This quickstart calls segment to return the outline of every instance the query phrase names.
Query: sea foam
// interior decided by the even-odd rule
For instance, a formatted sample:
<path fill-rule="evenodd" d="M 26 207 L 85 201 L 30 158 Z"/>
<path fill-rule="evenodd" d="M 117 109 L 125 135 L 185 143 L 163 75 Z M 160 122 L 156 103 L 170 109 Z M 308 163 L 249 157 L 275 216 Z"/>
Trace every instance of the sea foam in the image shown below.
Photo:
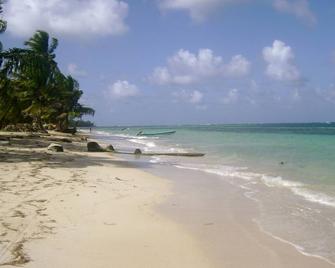
<path fill-rule="evenodd" d="M 304 198 L 307 201 L 320 204 L 326 206 L 335 207 L 335 198 L 326 194 L 308 189 L 308 186 L 302 183 L 290 180 L 286 180 L 279 176 L 272 176 L 264 174 L 249 172 L 247 167 L 238 167 L 228 166 L 212 167 L 209 165 L 183 165 L 179 164 L 174 166 L 183 169 L 195 170 L 217 175 L 224 177 L 234 177 L 245 180 L 254 182 L 259 181 L 268 187 L 272 188 L 273 187 L 287 189 L 297 196 Z"/>

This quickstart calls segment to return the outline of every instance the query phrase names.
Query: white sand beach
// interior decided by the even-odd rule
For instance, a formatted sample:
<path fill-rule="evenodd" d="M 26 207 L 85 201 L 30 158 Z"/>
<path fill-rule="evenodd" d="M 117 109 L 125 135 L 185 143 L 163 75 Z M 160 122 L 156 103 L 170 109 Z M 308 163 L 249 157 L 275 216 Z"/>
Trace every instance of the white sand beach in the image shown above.
<path fill-rule="evenodd" d="M 3 267 L 12 267 L 18 265 L 26 267 L 211 267 L 210 262 L 202 252 L 199 243 L 180 225 L 154 212 L 153 208 L 169 196 L 171 188 L 169 182 L 134 168 L 125 161 L 118 160 L 105 153 L 89 153 L 67 151 L 63 153 L 47 153 L 44 148 L 22 148 L 24 143 L 21 139 L 20 148 L 13 145 L 7 148 L 1 147 L 0 184 L 1 188 L 1 224 L 0 228 L 1 242 L 1 255 L 0 262 Z M 82 147 L 78 142 L 75 146 Z"/>
<path fill-rule="evenodd" d="M 175 198 L 176 202 L 183 200 L 174 189 L 172 181 L 141 171 L 126 161 L 115 158 L 111 153 L 85 153 L 86 142 L 71 138 L 73 143 L 62 142 L 65 152 L 46 152 L 46 145 L 50 143 L 50 137 L 12 138 L 9 145 L 0 146 L 0 203 L 1 222 L 0 229 L 0 264 L 3 268 L 16 266 L 37 268 L 54 267 L 185 267 L 333 267 L 321 259 L 304 256 L 291 246 L 264 234 L 255 226 L 244 220 L 249 208 L 243 207 L 233 215 L 227 207 L 231 205 L 233 193 L 227 196 L 225 205 L 220 205 L 220 222 L 212 226 L 200 225 L 208 230 L 206 234 L 197 227 L 192 229 L 182 218 L 178 221 L 178 215 L 170 206 L 168 214 L 163 207 L 171 205 L 171 198 Z M 198 216 L 189 218 L 190 221 L 205 220 L 209 211 L 219 214 L 219 210 L 205 209 L 206 203 L 201 204 L 191 199 L 185 202 Z"/>

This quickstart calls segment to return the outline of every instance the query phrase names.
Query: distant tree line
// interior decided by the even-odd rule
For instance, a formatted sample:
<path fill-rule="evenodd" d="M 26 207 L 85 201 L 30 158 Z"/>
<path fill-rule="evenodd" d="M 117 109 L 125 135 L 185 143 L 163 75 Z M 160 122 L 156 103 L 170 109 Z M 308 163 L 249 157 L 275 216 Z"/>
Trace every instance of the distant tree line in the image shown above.
<path fill-rule="evenodd" d="M 94 110 L 79 103 L 79 100 L 83 93 L 79 88 L 79 84 L 74 78 L 69 75 L 64 75 L 60 70 L 55 59 L 55 50 L 58 44 L 58 40 L 54 38 L 50 38 L 48 33 L 43 31 L 37 31 L 31 38 L 24 43 L 25 48 L 11 48 L 4 51 L 0 42 L 0 129 L 10 124 L 27 123 L 33 125 L 39 130 L 44 130 L 46 125 L 52 125 L 59 131 L 65 131 L 69 128 L 69 123 L 76 118 L 80 118 L 84 115 L 94 115 Z M 0 34 L 6 30 L 6 22 L 0 19 Z M 2 11 L 2 0 L 0 0 L 0 14 Z"/>

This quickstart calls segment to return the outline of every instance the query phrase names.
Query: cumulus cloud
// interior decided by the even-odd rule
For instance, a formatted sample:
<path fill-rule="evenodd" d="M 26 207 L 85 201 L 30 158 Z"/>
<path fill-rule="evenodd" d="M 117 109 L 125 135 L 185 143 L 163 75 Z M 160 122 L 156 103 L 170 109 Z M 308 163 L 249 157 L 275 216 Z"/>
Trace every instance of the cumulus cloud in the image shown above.
<path fill-rule="evenodd" d="M 124 33 L 127 29 L 125 22 L 128 12 L 128 4 L 119 0 L 73 0 L 69 1 L 59 0 L 11 0 L 5 2 L 4 15 L 8 23 L 8 31 L 14 35 L 26 37 L 31 35 L 37 30 L 45 30 L 56 35 L 65 35 L 85 38 L 95 36 L 116 35 Z"/>
<path fill-rule="evenodd" d="M 124 98 L 131 97 L 135 96 L 139 94 L 139 90 L 136 85 L 134 85 L 124 80 L 120 80 L 112 84 L 108 87 L 108 94 L 113 98 Z"/>
<path fill-rule="evenodd" d="M 189 91 L 187 91 L 183 89 L 183 90 L 178 91 L 173 93 L 173 96 L 179 100 L 193 104 L 199 104 L 202 102 L 203 98 L 203 93 L 197 90 Z"/>
<path fill-rule="evenodd" d="M 300 73 L 294 62 L 295 56 L 290 46 L 288 46 L 283 42 L 276 39 L 271 47 L 265 47 L 263 50 L 263 58 L 267 63 L 266 74 L 271 78 L 276 80 L 285 81 L 297 81 L 301 79 Z"/>
<path fill-rule="evenodd" d="M 190 103 L 192 103 L 196 104 L 201 102 L 203 98 L 203 94 L 200 92 L 196 90 L 192 92 L 190 96 Z"/>
<path fill-rule="evenodd" d="M 317 21 L 316 17 L 312 11 L 310 9 L 308 0 L 274 0 L 274 8 L 280 11 L 281 12 L 283 12 L 295 15 L 297 18 L 309 24 L 315 24 Z"/>
<path fill-rule="evenodd" d="M 239 96 L 239 90 L 237 89 L 232 89 L 228 91 L 227 95 L 223 98 L 222 102 L 225 104 L 230 104 L 234 103 L 238 100 Z"/>
<path fill-rule="evenodd" d="M 250 67 L 250 62 L 245 58 L 241 55 L 235 55 L 237 56 L 233 56 L 233 57 L 229 63 L 224 67 L 226 75 L 228 76 L 235 77 L 243 76 L 249 73 Z"/>
<path fill-rule="evenodd" d="M 81 69 L 74 63 L 69 63 L 67 67 L 69 74 L 75 77 L 85 77 L 87 75 L 86 71 Z"/>
<path fill-rule="evenodd" d="M 178 52 L 167 60 L 167 66 L 155 68 L 150 78 L 152 82 L 160 85 L 171 84 L 178 84 L 183 85 L 198 82 L 204 79 L 217 76 L 236 77 L 243 76 L 249 73 L 250 65 L 249 61 L 241 55 L 235 55 L 229 63 L 225 64 L 220 56 L 215 56 L 212 50 L 208 49 L 200 49 L 196 55 L 187 50 L 181 49 Z"/>
<path fill-rule="evenodd" d="M 235 4 L 243 1 L 239 0 L 160 0 L 159 5 L 162 10 L 179 10 L 188 12 L 193 20 L 198 21 L 203 21 L 209 14 L 222 7 L 228 4 Z"/>

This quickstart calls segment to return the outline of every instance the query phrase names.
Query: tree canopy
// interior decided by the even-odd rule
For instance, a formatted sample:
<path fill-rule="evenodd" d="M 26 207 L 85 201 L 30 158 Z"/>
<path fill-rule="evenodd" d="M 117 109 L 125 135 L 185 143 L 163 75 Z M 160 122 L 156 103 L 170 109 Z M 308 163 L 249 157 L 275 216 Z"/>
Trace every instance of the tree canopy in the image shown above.
<path fill-rule="evenodd" d="M 22 123 L 29 123 L 35 125 L 39 130 L 43 130 L 45 124 L 54 125 L 59 131 L 65 131 L 69 125 L 69 121 L 75 118 L 81 118 L 84 114 L 94 115 L 94 110 L 79 103 L 79 100 L 83 93 L 79 88 L 79 84 L 73 77 L 64 75 L 57 66 L 55 51 L 59 41 L 55 38 L 50 38 L 48 33 L 43 31 L 37 31 L 31 38 L 24 43 L 25 48 L 13 48 L 0 52 L 0 57 L 2 60 L 0 70 L 0 128 L 9 124 Z"/>

